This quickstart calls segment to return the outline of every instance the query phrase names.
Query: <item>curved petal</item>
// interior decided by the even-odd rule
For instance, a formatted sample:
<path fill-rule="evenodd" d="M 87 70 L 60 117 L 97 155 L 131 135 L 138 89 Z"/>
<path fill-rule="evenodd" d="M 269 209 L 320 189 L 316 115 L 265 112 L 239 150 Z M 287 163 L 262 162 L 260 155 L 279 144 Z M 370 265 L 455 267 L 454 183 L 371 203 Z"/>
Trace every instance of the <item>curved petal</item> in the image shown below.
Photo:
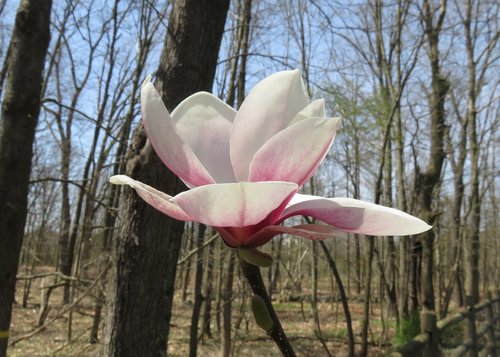
<path fill-rule="evenodd" d="M 275 180 L 291 182 L 295 182 L 300 186 L 313 175 L 319 165 L 322 161 L 329 150 L 333 140 L 336 131 L 340 123 L 340 118 L 329 119 L 313 118 L 302 120 L 280 132 L 272 138 L 259 149 L 255 155 L 250 167 L 249 182 Z"/>
<path fill-rule="evenodd" d="M 235 179 L 229 153 L 229 137 L 231 128 L 236 111 L 216 97 L 209 93 L 205 92 L 199 92 L 189 97 L 180 103 L 171 114 L 172 119 L 178 133 L 183 140 L 191 149 L 202 164 L 217 183 L 235 182 Z"/>
<path fill-rule="evenodd" d="M 175 196 L 173 199 L 181 208 L 198 222 L 216 227 L 243 227 L 253 225 L 258 223 L 264 219 L 285 200 L 297 188 L 296 184 L 285 182 L 242 182 L 238 183 L 219 184 L 200 186 Z"/>
<path fill-rule="evenodd" d="M 232 248 L 236 248 L 240 246 L 241 246 L 241 242 L 236 238 L 227 230 L 225 228 L 219 227 L 214 227 L 214 228 L 219 234 L 225 243 L 227 245 Z"/>
<path fill-rule="evenodd" d="M 319 99 L 312 102 L 308 105 L 295 116 L 292 120 L 289 125 L 292 125 L 302 120 L 314 117 L 319 118 L 324 118 L 325 114 L 324 101 L 323 99 Z"/>
<path fill-rule="evenodd" d="M 230 151 L 231 159 L 237 181 L 246 181 L 249 173 L 249 166 L 255 153 L 266 141 L 288 126 L 290 122 L 309 102 L 308 96 L 305 92 L 299 72 L 295 70 L 275 73 L 258 83 L 250 92 L 244 101 L 235 118 L 231 132 L 230 145 Z"/>
<path fill-rule="evenodd" d="M 307 195 L 298 194 L 290 201 L 290 205 L 283 211 L 282 220 L 294 215 L 306 215 L 316 218 L 341 230 L 348 232 L 370 235 L 391 236 L 397 236 L 417 234 L 431 229 L 432 227 L 420 219 L 396 209 L 354 199 L 346 198 L 324 198 Z"/>
<path fill-rule="evenodd" d="M 118 185 L 128 185 L 135 190 L 140 197 L 150 205 L 165 214 L 173 218 L 183 221 L 190 221 L 194 220 L 176 203 L 172 201 L 172 197 L 147 185 L 133 179 L 125 175 L 116 175 L 109 178 L 110 183 Z"/>
<path fill-rule="evenodd" d="M 172 120 L 161 98 L 148 77 L 144 82 L 141 89 L 141 107 L 144 126 L 148 137 L 153 147 L 158 155 L 165 165 L 177 175 L 190 187 L 214 183 L 214 179 L 210 175 L 191 149 L 180 136 L 176 129 Z"/>
<path fill-rule="evenodd" d="M 342 236 L 346 234 L 331 226 L 316 224 L 306 224 L 302 225 L 298 225 L 290 227 L 275 225 L 265 227 L 244 242 L 244 246 L 255 247 L 263 245 L 279 234 L 290 234 L 290 235 L 303 237 L 312 240 L 322 240 L 336 236 Z"/>

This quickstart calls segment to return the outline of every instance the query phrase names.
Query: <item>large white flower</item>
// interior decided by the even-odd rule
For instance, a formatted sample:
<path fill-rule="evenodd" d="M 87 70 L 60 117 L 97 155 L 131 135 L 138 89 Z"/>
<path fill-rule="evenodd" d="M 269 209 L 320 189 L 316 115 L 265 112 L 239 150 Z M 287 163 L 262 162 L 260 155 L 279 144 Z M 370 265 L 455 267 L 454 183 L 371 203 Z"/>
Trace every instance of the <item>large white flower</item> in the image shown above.
<path fill-rule="evenodd" d="M 395 209 L 347 198 L 327 198 L 298 194 L 298 190 L 314 173 L 328 152 L 340 123 L 339 118 L 325 118 L 323 100 L 310 101 L 305 91 L 299 71 L 277 72 L 255 85 L 238 112 L 208 92 L 201 92 L 187 97 L 170 115 L 149 78 L 144 82 L 141 92 L 141 102 L 144 127 L 153 147 L 165 165 L 182 179 L 190 189 L 173 197 L 123 175 L 110 177 L 110 183 L 130 185 L 148 203 L 167 215 L 183 221 L 196 221 L 215 227 L 227 244 L 233 247 L 255 247 L 264 244 L 277 234 L 288 233 L 312 239 L 322 239 L 342 231 L 373 235 L 406 235 L 420 233 L 432 228 L 420 219 Z M 280 225 L 285 219 L 297 215 L 307 215 L 318 219 L 328 225 L 311 224 L 289 227 Z"/>

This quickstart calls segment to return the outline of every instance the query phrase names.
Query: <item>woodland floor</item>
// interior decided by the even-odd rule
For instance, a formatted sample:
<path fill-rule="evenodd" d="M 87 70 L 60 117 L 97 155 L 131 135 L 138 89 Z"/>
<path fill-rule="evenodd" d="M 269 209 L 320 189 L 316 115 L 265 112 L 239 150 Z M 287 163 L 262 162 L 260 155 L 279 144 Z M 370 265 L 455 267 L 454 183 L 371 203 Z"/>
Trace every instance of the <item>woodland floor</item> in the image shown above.
<path fill-rule="evenodd" d="M 8 355 L 12 357 L 73 356 L 83 357 L 98 356 L 101 347 L 100 342 L 90 344 L 89 337 L 93 319 L 94 300 L 87 296 L 73 309 L 72 320 L 72 338 L 70 343 L 67 338 L 69 316 L 68 312 L 56 319 L 40 332 L 22 340 L 9 347 Z M 315 335 L 308 301 L 304 301 L 302 308 L 300 302 L 275 302 L 276 309 L 296 351 L 299 356 L 327 356 L 324 348 Z M 238 328 L 232 332 L 236 335 L 232 351 L 234 356 L 280 356 L 270 339 L 255 324 L 248 308 L 248 302 L 237 298 L 233 303 L 233 322 L 241 321 Z M 322 333 L 333 356 L 347 356 L 347 336 L 341 303 L 335 302 L 321 302 L 319 306 Z M 22 309 L 23 282 L 19 281 L 16 296 L 17 302 L 14 307 L 10 342 L 16 341 L 20 337 L 37 329 L 40 301 L 40 278 L 33 283 L 27 307 Z M 175 297 L 168 349 L 168 356 L 188 356 L 190 319 L 192 307 L 190 303 L 183 303 L 179 296 Z M 394 325 L 384 326 L 380 321 L 381 312 L 379 306 L 374 306 L 372 310 L 370 333 L 372 344 L 370 348 L 370 356 L 378 356 L 391 349 L 391 342 L 394 331 Z M 199 343 L 198 356 L 219 356 L 220 339 L 216 337 L 212 339 L 205 338 Z M 60 312 L 62 297 L 62 288 L 53 290 L 50 302 L 51 308 L 45 322 L 49 321 Z M 350 306 L 355 333 L 361 330 L 360 326 L 363 307 L 362 302 L 351 302 Z M 215 319 L 212 323 L 212 334 L 218 336 Z M 325 298 L 328 292 L 320 290 L 320 297 Z M 102 337 L 102 322 L 98 336 Z M 359 343 L 360 337 L 357 333 L 355 338 Z"/>

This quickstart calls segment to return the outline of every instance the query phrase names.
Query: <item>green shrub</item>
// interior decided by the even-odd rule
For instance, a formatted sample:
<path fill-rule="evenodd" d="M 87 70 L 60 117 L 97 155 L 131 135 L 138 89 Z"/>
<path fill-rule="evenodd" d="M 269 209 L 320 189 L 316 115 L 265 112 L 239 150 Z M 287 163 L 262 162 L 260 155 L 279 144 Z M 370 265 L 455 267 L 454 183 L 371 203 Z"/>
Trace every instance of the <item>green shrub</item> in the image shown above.
<path fill-rule="evenodd" d="M 393 339 L 393 345 L 398 346 L 403 345 L 407 343 L 420 333 L 420 323 L 419 314 L 415 313 L 407 318 L 402 320 L 396 330 L 396 333 Z"/>

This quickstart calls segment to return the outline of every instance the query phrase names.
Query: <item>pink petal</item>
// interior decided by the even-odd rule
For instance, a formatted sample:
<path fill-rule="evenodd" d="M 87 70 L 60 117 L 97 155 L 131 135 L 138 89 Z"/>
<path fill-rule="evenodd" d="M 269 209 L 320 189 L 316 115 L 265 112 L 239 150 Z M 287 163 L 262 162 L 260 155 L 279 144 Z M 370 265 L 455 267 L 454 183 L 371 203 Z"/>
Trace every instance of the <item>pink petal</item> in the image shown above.
<path fill-rule="evenodd" d="M 240 241 L 235 237 L 227 230 L 225 228 L 219 227 L 214 227 L 214 228 L 219 234 L 225 243 L 229 246 L 233 248 L 236 248 L 242 245 Z"/>
<path fill-rule="evenodd" d="M 189 97 L 179 104 L 172 113 L 171 116 L 178 133 L 183 140 L 191 149 L 214 180 L 218 183 L 234 182 L 235 180 L 229 153 L 229 137 L 231 128 L 236 111 L 216 97 L 209 93 L 205 92 L 199 92 Z"/>
<path fill-rule="evenodd" d="M 258 223 L 267 217 L 271 212 L 282 204 L 288 197 L 293 192 L 297 189 L 297 185 L 292 183 L 284 182 L 242 182 L 238 183 L 217 184 L 201 186 L 179 194 L 172 199 L 177 203 L 182 209 L 197 221 L 209 225 L 216 227 L 241 227 L 250 226 Z"/>
<path fill-rule="evenodd" d="M 165 165 L 183 180 L 190 187 L 214 183 L 214 180 L 196 156 L 190 147 L 186 144 L 177 131 L 169 114 L 159 95 L 148 77 L 143 83 L 141 91 L 141 106 L 144 126 L 149 139 L 156 152 Z"/>
<path fill-rule="evenodd" d="M 277 133 L 287 127 L 292 119 L 309 103 L 308 97 L 305 92 L 299 72 L 295 70 L 275 73 L 258 83 L 247 96 L 237 114 L 231 131 L 230 148 L 231 159 L 237 181 L 246 181 L 249 174 L 249 166 L 255 153 L 263 144 Z"/>
<path fill-rule="evenodd" d="M 302 120 L 278 133 L 260 148 L 255 155 L 250 167 L 249 181 L 269 181 L 274 180 L 291 182 L 295 182 L 300 186 L 313 175 L 329 150 L 333 140 L 336 131 L 340 123 L 340 118 L 329 119 L 315 118 L 310 118 Z"/>
<path fill-rule="evenodd" d="M 344 233 L 330 226 L 317 224 L 306 224 L 302 225 L 298 225 L 290 227 L 275 225 L 265 227 L 244 242 L 244 246 L 257 247 L 263 245 L 279 234 L 290 234 L 290 235 L 303 237 L 312 240 L 322 240 L 336 236 L 343 235 Z"/>
<path fill-rule="evenodd" d="M 118 185 L 128 185 L 134 189 L 141 198 L 156 209 L 169 216 L 178 220 L 185 221 L 190 221 L 194 220 L 176 203 L 172 201 L 172 197 L 147 185 L 133 179 L 125 175 L 117 175 L 110 177 L 109 182 Z"/>
<path fill-rule="evenodd" d="M 294 215 L 304 215 L 313 217 L 344 231 L 369 235 L 392 236 L 397 236 L 417 234 L 428 230 L 432 227 L 420 219 L 396 209 L 354 199 L 346 198 L 324 198 L 307 195 L 297 194 L 292 199 L 289 206 L 285 210 L 282 216 L 282 220 Z"/>

